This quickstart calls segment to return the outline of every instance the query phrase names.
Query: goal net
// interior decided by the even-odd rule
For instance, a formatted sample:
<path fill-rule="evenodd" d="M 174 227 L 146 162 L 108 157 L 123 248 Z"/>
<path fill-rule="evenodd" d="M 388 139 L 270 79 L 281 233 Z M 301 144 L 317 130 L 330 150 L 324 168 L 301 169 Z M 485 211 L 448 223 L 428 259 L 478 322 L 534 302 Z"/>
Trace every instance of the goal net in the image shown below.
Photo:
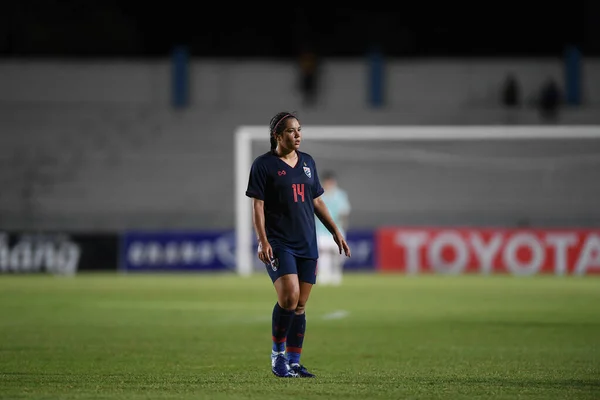
<path fill-rule="evenodd" d="M 314 156 L 319 172 L 334 170 L 340 184 L 348 193 L 352 204 L 351 228 L 374 229 L 385 226 L 476 226 L 480 227 L 549 226 L 598 226 L 600 222 L 600 128 L 595 126 L 474 126 L 457 127 L 362 126 L 303 126 L 303 140 L 301 150 Z M 251 275 L 260 265 L 255 255 L 255 237 L 252 224 L 251 201 L 245 194 L 250 167 L 255 157 L 269 150 L 268 127 L 242 126 L 235 132 L 236 268 L 241 275 Z"/>

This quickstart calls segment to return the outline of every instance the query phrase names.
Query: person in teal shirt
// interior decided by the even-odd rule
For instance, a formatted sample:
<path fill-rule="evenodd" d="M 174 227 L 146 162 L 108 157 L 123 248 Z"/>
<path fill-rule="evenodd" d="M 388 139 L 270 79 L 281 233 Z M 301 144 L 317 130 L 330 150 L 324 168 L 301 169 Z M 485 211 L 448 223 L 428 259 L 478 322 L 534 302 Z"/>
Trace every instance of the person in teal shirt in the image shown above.
<path fill-rule="evenodd" d="M 338 286 L 342 283 L 343 267 L 344 260 L 339 253 L 339 249 L 331 234 L 323 224 L 317 218 L 316 223 L 317 240 L 319 251 L 319 257 L 317 267 L 318 274 L 317 283 L 324 285 L 333 285 Z M 324 191 L 322 198 L 326 205 L 332 218 L 342 233 L 346 238 L 351 208 L 347 192 L 341 188 L 338 184 L 336 175 L 331 171 L 324 171 L 321 181 Z"/>

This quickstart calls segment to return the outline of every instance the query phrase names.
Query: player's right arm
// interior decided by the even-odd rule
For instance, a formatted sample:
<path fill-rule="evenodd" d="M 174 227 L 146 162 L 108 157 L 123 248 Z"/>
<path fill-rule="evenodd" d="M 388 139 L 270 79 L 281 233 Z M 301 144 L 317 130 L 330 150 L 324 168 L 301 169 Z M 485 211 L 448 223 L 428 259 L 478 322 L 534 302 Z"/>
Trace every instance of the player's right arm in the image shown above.
<path fill-rule="evenodd" d="M 258 250 L 258 258 L 264 263 L 269 264 L 273 258 L 273 251 L 267 239 L 266 231 L 265 227 L 264 206 L 264 201 L 253 197 L 253 222 L 259 245 Z"/>
<path fill-rule="evenodd" d="M 273 252 L 266 235 L 264 204 L 266 183 L 267 179 L 267 174 L 265 165 L 257 159 L 253 164 L 251 170 L 246 195 L 252 198 L 253 212 L 253 222 L 259 245 L 258 250 L 258 258 L 263 262 L 269 264 L 273 257 Z"/>

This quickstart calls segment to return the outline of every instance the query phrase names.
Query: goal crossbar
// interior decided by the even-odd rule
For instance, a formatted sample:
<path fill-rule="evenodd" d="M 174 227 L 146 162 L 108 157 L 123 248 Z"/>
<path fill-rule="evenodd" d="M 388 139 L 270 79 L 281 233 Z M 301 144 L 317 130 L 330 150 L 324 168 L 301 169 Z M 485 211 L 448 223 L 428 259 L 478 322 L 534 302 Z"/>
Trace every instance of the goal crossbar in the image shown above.
<path fill-rule="evenodd" d="M 600 139 L 600 126 L 566 125 L 542 126 L 431 126 L 367 126 L 354 125 L 350 126 L 303 126 L 304 140 L 315 141 L 430 141 L 462 140 L 473 141 L 510 140 L 595 139 Z M 236 259 L 236 272 L 244 277 L 252 274 L 254 253 L 252 250 L 253 234 L 251 202 L 245 194 L 250 169 L 253 161 L 252 152 L 252 141 L 257 140 L 268 142 L 268 132 L 264 126 L 239 126 L 234 135 L 234 175 Z"/>

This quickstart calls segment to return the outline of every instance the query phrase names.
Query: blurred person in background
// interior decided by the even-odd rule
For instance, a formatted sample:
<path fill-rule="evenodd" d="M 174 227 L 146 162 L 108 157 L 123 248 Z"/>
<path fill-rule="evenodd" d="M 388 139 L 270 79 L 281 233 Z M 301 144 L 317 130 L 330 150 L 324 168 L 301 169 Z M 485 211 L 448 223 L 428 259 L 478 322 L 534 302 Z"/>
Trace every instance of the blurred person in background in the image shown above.
<path fill-rule="evenodd" d="M 315 105 L 318 97 L 318 61 L 317 54 L 308 47 L 300 52 L 299 59 L 299 78 L 298 85 L 301 93 L 304 106 L 310 107 Z"/>
<path fill-rule="evenodd" d="M 318 269 L 318 283 L 325 285 L 333 285 L 338 286 L 342 284 L 343 267 L 344 259 L 340 256 L 337 245 L 328 230 L 318 219 L 316 222 L 319 252 Z M 322 180 L 324 191 L 322 198 L 326 205 L 335 223 L 340 229 L 343 235 L 346 236 L 348 227 L 351 208 L 348 196 L 345 190 L 339 187 L 336 176 L 333 171 L 324 171 Z"/>
<path fill-rule="evenodd" d="M 516 77 L 513 73 L 509 73 L 507 76 L 503 85 L 501 99 L 502 105 L 508 108 L 515 108 L 521 106 L 521 88 L 519 83 Z"/>
<path fill-rule="evenodd" d="M 559 118 L 559 113 L 562 100 L 562 95 L 555 79 L 551 78 L 548 78 L 541 88 L 541 89 L 538 101 L 538 108 L 544 122 L 549 123 L 557 123 Z"/>

